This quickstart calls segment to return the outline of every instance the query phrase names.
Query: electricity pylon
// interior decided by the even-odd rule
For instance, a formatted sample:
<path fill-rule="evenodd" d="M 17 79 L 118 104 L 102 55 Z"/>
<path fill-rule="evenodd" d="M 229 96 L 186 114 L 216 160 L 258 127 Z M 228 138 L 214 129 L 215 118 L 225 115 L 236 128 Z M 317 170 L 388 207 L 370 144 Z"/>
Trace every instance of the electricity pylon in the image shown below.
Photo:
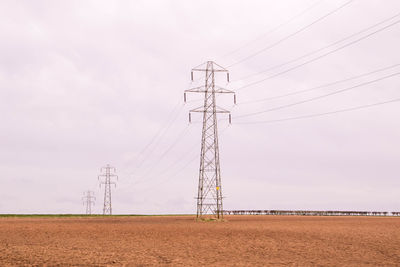
<path fill-rule="evenodd" d="M 94 195 L 94 192 L 89 190 L 83 193 L 84 197 L 82 197 L 83 203 L 83 205 L 86 205 L 86 213 L 87 215 L 91 215 L 92 213 L 92 208 L 91 210 L 92 204 L 95 205 L 95 201 L 96 199 Z"/>
<path fill-rule="evenodd" d="M 234 92 L 220 87 L 215 84 L 216 73 L 226 73 L 227 80 L 229 83 L 229 71 L 212 61 L 209 61 L 201 65 L 192 69 L 191 74 L 191 79 L 193 82 L 193 72 L 205 72 L 205 82 L 204 86 L 197 87 L 190 89 L 184 91 L 184 100 L 186 103 L 186 93 L 204 93 L 204 102 L 203 106 L 193 109 L 189 111 L 189 122 L 191 122 L 191 113 L 196 112 L 203 113 L 203 120 L 199 177 L 197 203 L 197 218 L 200 218 L 207 214 L 211 214 L 221 220 L 223 215 L 222 191 L 218 142 L 217 119 L 217 113 L 225 113 L 229 114 L 229 123 L 231 123 L 231 112 L 216 105 L 216 94 L 226 93 L 230 94 L 234 94 L 234 101 L 236 105 L 236 96 Z"/>
<path fill-rule="evenodd" d="M 108 164 L 106 166 L 101 168 L 100 171 L 102 174 L 98 175 L 98 179 L 100 182 L 99 186 L 101 187 L 101 184 L 104 184 L 105 186 L 104 198 L 103 215 L 112 215 L 112 211 L 111 192 L 111 184 L 114 184 L 116 188 L 116 183 L 112 181 L 111 180 L 112 177 L 116 177 L 118 181 L 118 177 L 119 176 L 115 175 L 116 169 Z M 104 177 L 104 181 L 100 181 L 100 177 Z"/>

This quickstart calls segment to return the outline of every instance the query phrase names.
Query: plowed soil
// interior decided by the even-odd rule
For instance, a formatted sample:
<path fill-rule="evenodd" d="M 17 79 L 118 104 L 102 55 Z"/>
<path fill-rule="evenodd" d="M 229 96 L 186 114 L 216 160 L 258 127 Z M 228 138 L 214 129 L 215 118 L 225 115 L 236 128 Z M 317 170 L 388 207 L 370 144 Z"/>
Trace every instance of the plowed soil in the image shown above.
<path fill-rule="evenodd" d="M 0 218 L 0 266 L 152 266 L 156 265 L 169 266 L 259 266 L 273 265 L 280 266 L 322 266 L 400 266 L 400 218 L 376 217 L 308 217 L 286 216 L 226 216 L 227 222 L 196 222 L 192 216 L 160 216 L 158 217 L 118 217 L 24 218 Z"/>

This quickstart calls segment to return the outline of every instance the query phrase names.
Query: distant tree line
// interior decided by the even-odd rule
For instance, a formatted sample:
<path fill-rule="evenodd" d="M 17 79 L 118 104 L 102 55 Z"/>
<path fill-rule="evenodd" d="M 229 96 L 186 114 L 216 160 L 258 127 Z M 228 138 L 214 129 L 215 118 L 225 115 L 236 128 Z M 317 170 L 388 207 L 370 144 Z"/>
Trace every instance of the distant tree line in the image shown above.
<path fill-rule="evenodd" d="M 224 210 L 223 213 L 225 215 L 286 215 L 309 216 L 400 216 L 400 212 L 393 212 L 371 211 L 320 211 L 298 210 Z"/>

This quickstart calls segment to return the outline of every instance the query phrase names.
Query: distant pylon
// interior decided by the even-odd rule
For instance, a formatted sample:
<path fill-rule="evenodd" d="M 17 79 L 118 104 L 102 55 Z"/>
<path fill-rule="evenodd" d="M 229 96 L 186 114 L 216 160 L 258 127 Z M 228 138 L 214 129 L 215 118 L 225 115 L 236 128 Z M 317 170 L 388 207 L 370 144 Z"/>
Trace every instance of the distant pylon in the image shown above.
<path fill-rule="evenodd" d="M 116 169 L 108 164 L 106 166 L 101 168 L 100 171 L 102 174 L 98 175 L 98 179 L 100 182 L 99 187 L 102 184 L 106 185 L 105 186 L 104 198 L 103 215 L 112 215 L 112 210 L 111 191 L 111 184 L 114 184 L 116 187 L 116 183 L 112 181 L 111 180 L 112 177 L 116 177 L 118 181 L 118 177 L 119 176 L 115 175 Z M 104 177 L 104 181 L 100 181 L 100 177 Z M 111 169 L 112 171 L 114 173 L 111 173 Z"/>
<path fill-rule="evenodd" d="M 226 69 L 211 61 L 209 61 L 201 65 L 192 69 L 191 74 L 192 82 L 194 72 L 205 72 L 205 82 L 204 86 L 196 87 L 191 89 L 185 90 L 184 97 L 186 103 L 186 93 L 204 93 L 204 102 L 203 106 L 189 111 L 189 122 L 191 122 L 191 112 L 196 112 L 203 113 L 203 121 L 201 147 L 200 164 L 197 203 L 197 219 L 207 214 L 211 214 L 219 219 L 223 217 L 222 189 L 221 180 L 219 152 L 218 142 L 217 119 L 217 113 L 229 113 L 229 123 L 231 123 L 231 116 L 230 111 L 221 108 L 216 105 L 216 93 L 225 93 L 234 94 L 234 101 L 236 105 L 236 96 L 234 92 L 220 87 L 215 84 L 216 73 L 226 73 L 227 80 L 229 83 L 229 73 Z"/>
<path fill-rule="evenodd" d="M 94 192 L 89 190 L 83 193 L 85 195 L 82 197 L 83 203 L 84 206 L 85 204 L 86 208 L 86 213 L 87 215 L 91 215 L 92 213 L 92 205 L 95 205 L 95 201 L 96 199 L 94 195 Z"/>

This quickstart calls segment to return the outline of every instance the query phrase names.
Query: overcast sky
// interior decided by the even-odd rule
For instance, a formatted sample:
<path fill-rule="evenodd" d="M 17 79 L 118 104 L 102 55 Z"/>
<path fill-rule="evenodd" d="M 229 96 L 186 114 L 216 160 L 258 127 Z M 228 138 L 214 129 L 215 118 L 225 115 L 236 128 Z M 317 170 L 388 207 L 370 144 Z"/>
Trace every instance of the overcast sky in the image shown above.
<path fill-rule="evenodd" d="M 238 105 L 233 106 L 231 96 L 222 96 L 217 99 L 219 105 L 232 110 L 233 122 L 229 128 L 226 120 L 219 121 L 222 182 L 225 209 L 400 210 L 400 101 L 363 109 L 311 118 L 269 123 L 252 123 L 323 113 L 377 103 L 400 98 L 399 77 L 400 65 L 400 17 L 393 17 L 400 12 L 400 2 L 396 0 L 321 1 L 317 0 L 255 1 L 10 1 L 0 1 L 0 213 L 84 213 L 81 198 L 85 190 L 93 190 L 97 198 L 95 212 L 102 213 L 104 187 L 100 188 L 97 179 L 100 167 L 109 164 L 116 167 L 119 179 L 113 191 L 113 213 L 194 213 L 197 190 L 201 133 L 200 114 L 193 115 L 193 123 L 188 125 L 188 110 L 201 105 L 201 95 L 188 95 L 190 102 L 183 106 L 183 91 L 197 84 L 190 82 L 190 69 L 208 60 L 212 60 L 229 69 L 232 82 L 228 84 L 219 76 L 217 84 L 237 91 Z M 378 81 L 305 103 L 248 117 L 239 116 L 302 101 L 374 80 Z M 258 100 L 307 89 L 349 78 L 386 68 L 379 72 L 296 95 L 262 101 Z M 392 17 L 383 24 L 297 61 L 292 61 Z M 333 52 L 295 69 L 288 70 L 329 51 Z M 255 74 L 288 61 L 292 63 L 259 74 Z M 155 135 L 156 140 L 146 147 Z"/>

